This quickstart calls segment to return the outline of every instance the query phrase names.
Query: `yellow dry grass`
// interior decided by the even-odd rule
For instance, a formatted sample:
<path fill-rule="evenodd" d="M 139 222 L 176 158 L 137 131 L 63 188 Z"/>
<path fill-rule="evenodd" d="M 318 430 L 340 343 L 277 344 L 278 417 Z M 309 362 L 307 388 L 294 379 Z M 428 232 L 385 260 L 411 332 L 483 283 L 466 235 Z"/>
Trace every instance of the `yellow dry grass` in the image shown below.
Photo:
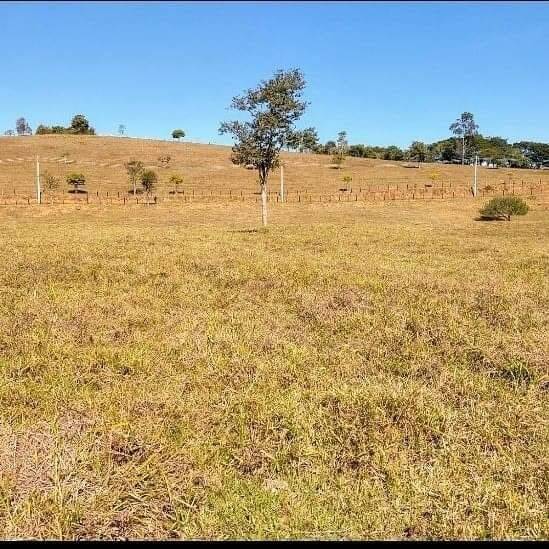
<path fill-rule="evenodd" d="M 35 198 L 34 172 L 34 158 L 38 155 L 41 160 L 41 168 L 62 179 L 62 191 L 68 189 L 64 179 L 67 174 L 75 171 L 82 172 L 87 178 L 87 189 L 92 194 L 98 193 L 119 197 L 128 196 L 129 185 L 123 163 L 131 159 L 142 160 L 148 168 L 155 169 L 159 174 L 159 185 L 154 193 L 163 198 L 174 197 L 168 193 L 174 190 L 169 183 L 170 176 L 176 172 L 184 177 L 182 188 L 187 196 L 215 195 L 232 193 L 232 197 L 257 192 L 257 176 L 254 171 L 235 166 L 230 162 L 230 147 L 113 137 L 46 135 L 25 137 L 1 137 L 0 142 L 0 203 L 16 194 L 21 197 Z M 447 196 L 469 193 L 473 176 L 472 167 L 436 164 L 423 164 L 417 169 L 405 167 L 407 163 L 382 160 L 347 158 L 342 169 L 333 169 L 330 156 L 293 153 L 283 153 L 286 189 L 292 199 L 298 191 L 326 198 L 344 188 L 363 195 L 369 190 L 378 193 L 396 191 L 412 193 L 413 188 L 417 189 L 416 198 L 421 195 L 421 191 L 437 191 L 437 197 L 443 189 Z M 527 195 L 534 186 L 533 194 L 538 194 L 541 187 L 546 193 L 549 186 L 549 172 L 536 170 L 498 169 L 479 168 L 479 189 L 514 191 Z M 164 169 L 158 159 L 166 154 L 172 158 L 170 165 Z M 272 175 L 271 190 L 278 190 L 279 170 Z M 342 181 L 345 176 L 352 176 L 352 181 L 349 185 Z"/>
<path fill-rule="evenodd" d="M 508 222 L 475 222 L 479 200 L 272 206 L 269 231 L 259 231 L 256 205 L 235 203 L 114 207 L 58 206 L 0 207 L 0 485 L 0 538 L 105 538 L 445 538 L 545 538 L 549 536 L 547 446 L 549 335 L 549 215 L 535 204 L 528 216 Z"/>

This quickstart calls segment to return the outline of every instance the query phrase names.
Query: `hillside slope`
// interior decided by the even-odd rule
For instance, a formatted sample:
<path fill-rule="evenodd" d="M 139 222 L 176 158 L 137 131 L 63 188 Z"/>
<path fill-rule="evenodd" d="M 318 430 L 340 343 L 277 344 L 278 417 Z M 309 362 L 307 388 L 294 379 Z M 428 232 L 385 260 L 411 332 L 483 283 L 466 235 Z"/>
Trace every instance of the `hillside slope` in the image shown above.
<path fill-rule="evenodd" d="M 124 163 L 131 159 L 139 159 L 159 173 L 159 183 L 156 193 L 162 196 L 173 190 L 168 181 L 173 173 L 181 174 L 185 181 L 183 187 L 187 193 L 252 193 L 257 191 L 255 171 L 232 165 L 230 160 L 231 148 L 224 146 L 183 143 L 127 138 L 88 136 L 45 135 L 22 137 L 1 137 L 0 142 L 0 194 L 5 195 L 14 193 L 33 196 L 34 190 L 35 157 L 39 155 L 42 172 L 46 171 L 63 179 L 61 189 L 66 191 L 65 176 L 72 171 L 82 172 L 86 176 L 88 192 L 127 194 L 129 189 Z M 423 164 L 418 168 L 410 168 L 403 162 L 367 159 L 348 158 L 341 170 L 334 169 L 329 156 L 293 153 L 283 153 L 285 183 L 288 193 L 299 191 L 319 194 L 338 193 L 340 188 L 350 187 L 354 191 L 402 189 L 413 188 L 424 189 L 425 185 L 448 189 L 468 189 L 471 185 L 474 170 L 469 166 Z M 549 183 L 549 173 L 545 171 L 500 169 L 494 170 L 479 168 L 479 187 L 517 186 Z M 172 158 L 167 168 L 162 167 L 158 159 L 166 154 Z M 271 180 L 271 189 L 278 189 L 279 175 L 277 170 Z M 352 176 L 351 185 L 343 184 L 343 176 Z"/>

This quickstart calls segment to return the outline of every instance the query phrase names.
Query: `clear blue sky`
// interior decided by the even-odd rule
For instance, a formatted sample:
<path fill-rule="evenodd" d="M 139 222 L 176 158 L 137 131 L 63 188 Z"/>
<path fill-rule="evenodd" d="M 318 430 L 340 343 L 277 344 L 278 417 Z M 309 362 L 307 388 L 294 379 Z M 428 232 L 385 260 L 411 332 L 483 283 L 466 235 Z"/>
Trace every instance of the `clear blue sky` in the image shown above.
<path fill-rule="evenodd" d="M 176 126 L 185 129 L 189 139 L 230 144 L 230 138 L 218 135 L 219 122 L 235 116 L 228 108 L 231 98 L 281 68 L 301 67 L 308 83 L 306 95 L 311 104 L 301 126 L 315 125 L 323 143 L 345 129 L 351 143 L 407 146 L 413 139 L 431 141 L 447 137 L 449 124 L 463 111 L 474 112 L 482 134 L 549 142 L 549 3 L 446 2 L 388 3 L 331 2 L 73 3 L 1 3 L 0 70 L 0 131 L 14 127 L 17 116 L 25 116 L 34 129 L 39 123 L 67 125 L 72 114 L 84 113 L 100 133 L 116 133 L 119 124 L 126 124 L 128 135 L 166 138 Z"/>

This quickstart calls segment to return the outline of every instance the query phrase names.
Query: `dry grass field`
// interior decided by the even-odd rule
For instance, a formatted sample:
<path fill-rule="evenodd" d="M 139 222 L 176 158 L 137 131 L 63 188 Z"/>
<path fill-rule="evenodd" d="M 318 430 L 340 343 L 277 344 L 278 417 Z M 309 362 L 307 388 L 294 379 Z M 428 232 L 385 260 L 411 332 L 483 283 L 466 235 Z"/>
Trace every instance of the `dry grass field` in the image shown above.
<path fill-rule="evenodd" d="M 156 206 L 49 205 L 0 208 L 0 537 L 73 539 L 174 538 L 500 539 L 549 537 L 548 504 L 549 214 L 533 199 L 529 215 L 509 222 L 475 222 L 482 200 L 452 200 L 270 205 L 271 228 L 257 231 L 259 214 L 254 203 L 180 204 L 164 202 Z M 233 189 L 251 188 L 252 174 L 230 166 L 226 149 L 212 147 L 203 163 L 198 145 L 171 144 L 166 147 L 194 181 L 218 172 Z M 40 144 L 40 155 L 58 156 L 60 141 L 69 156 L 117 164 L 137 153 L 131 140 L 106 141 L 32 137 L 27 142 Z M 1 184 L 33 176 L 22 161 L 5 171 L 5 158 L 30 157 L 15 140 L 2 139 Z M 81 166 L 93 176 L 93 184 L 126 190 L 122 167 Z M 318 175 L 326 158 L 287 155 L 291 175 L 303 161 Z M 366 178 L 374 162 L 350 160 L 349 167 Z M 152 163 L 157 151 L 144 142 L 141 157 Z M 312 185 L 312 178 L 290 176 L 290 185 Z M 436 167 L 451 177 L 460 167 Z"/>
<path fill-rule="evenodd" d="M 53 199 L 71 200 L 64 178 L 68 173 L 77 171 L 85 174 L 91 201 L 97 201 L 95 196 L 98 192 L 103 199 L 118 200 L 129 196 L 130 187 L 123 163 L 137 158 L 159 173 L 159 185 L 154 193 L 164 200 L 175 199 L 168 179 L 174 172 L 183 176 L 185 194 L 178 195 L 179 200 L 215 199 L 221 195 L 226 199 L 255 198 L 254 193 L 258 193 L 256 172 L 232 165 L 230 161 L 230 147 L 126 138 L 86 136 L 44 135 L 25 137 L 0 137 L 0 204 L 14 202 L 16 198 L 22 203 L 35 199 L 34 158 L 39 155 L 42 172 L 46 171 L 62 179 L 61 193 L 45 197 L 46 201 Z M 407 168 L 405 162 L 349 158 L 342 169 L 333 169 L 330 156 L 293 153 L 283 153 L 285 186 L 290 201 L 297 201 L 297 193 L 302 194 L 301 200 L 338 200 L 341 188 L 345 188 L 359 199 L 368 198 L 379 200 L 406 196 L 410 198 L 469 196 L 473 176 L 473 167 L 424 163 L 418 168 Z M 536 195 L 549 193 L 549 171 L 479 168 L 478 176 L 480 193 L 488 195 L 502 191 Z M 278 189 L 279 172 L 273 173 L 271 189 L 274 194 Z M 169 154 L 171 161 L 167 168 L 163 168 L 158 158 Z M 346 185 L 343 181 L 344 176 L 352 176 L 352 182 Z"/>

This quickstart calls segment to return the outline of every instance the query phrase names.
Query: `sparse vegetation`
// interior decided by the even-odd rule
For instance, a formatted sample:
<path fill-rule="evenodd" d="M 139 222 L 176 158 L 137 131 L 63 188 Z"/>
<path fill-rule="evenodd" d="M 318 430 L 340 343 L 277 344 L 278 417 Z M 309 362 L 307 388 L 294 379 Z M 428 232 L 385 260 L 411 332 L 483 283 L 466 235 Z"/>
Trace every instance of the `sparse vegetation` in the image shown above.
<path fill-rule="evenodd" d="M 56 191 L 60 186 L 60 179 L 49 172 L 45 170 L 41 176 L 42 186 L 44 190 L 49 193 Z"/>
<path fill-rule="evenodd" d="M 480 211 L 482 217 L 492 219 L 506 219 L 507 221 L 511 221 L 511 216 L 515 215 L 525 215 L 529 210 L 527 203 L 520 197 L 511 196 L 509 197 L 493 197 Z"/>
<path fill-rule="evenodd" d="M 176 193 L 180 193 L 180 186 L 183 184 L 184 180 L 182 176 L 178 174 L 172 174 L 169 181 L 170 183 L 174 188 L 174 192 Z"/>
<path fill-rule="evenodd" d="M 132 187 L 134 197 L 137 193 L 137 183 L 140 179 L 141 174 L 144 170 L 144 165 L 141 161 L 135 160 L 130 160 L 124 164 L 128 177 L 130 184 Z"/>
<path fill-rule="evenodd" d="M 351 185 L 353 179 L 352 176 L 348 175 L 346 175 L 342 178 L 343 184 L 344 182 L 346 186 L 350 186 L 350 183 Z"/>
<path fill-rule="evenodd" d="M 140 175 L 140 179 L 142 186 L 146 193 L 150 195 L 150 194 L 154 189 L 158 181 L 158 177 L 156 173 L 152 170 L 144 170 Z"/>
<path fill-rule="evenodd" d="M 345 131 L 343 131 L 338 134 L 338 138 L 335 146 L 332 151 L 332 161 L 335 166 L 339 169 L 341 169 L 345 161 L 346 156 L 348 153 L 348 144 Z"/>
<path fill-rule="evenodd" d="M 159 162 L 161 167 L 165 169 L 169 167 L 171 160 L 172 159 L 170 155 L 162 155 L 158 158 L 158 162 Z"/>
<path fill-rule="evenodd" d="M 84 174 L 80 173 L 70 173 L 66 178 L 67 183 L 73 188 L 72 192 L 77 193 L 81 192 L 81 187 L 85 186 L 86 180 Z"/>
<path fill-rule="evenodd" d="M 373 205 L 335 204 L 312 207 L 272 204 L 273 227 L 268 234 L 250 231 L 257 214 L 255 204 L 202 205 L 111 208 L 0 208 L 0 246 L 4 264 L 0 272 L 0 536 L 4 539 L 24 538 L 71 539 L 319 539 L 544 539 L 548 538 L 546 454 L 547 446 L 549 335 L 548 257 L 549 215 L 535 210 L 521 224 L 494 227 L 474 222 L 474 200 Z"/>

